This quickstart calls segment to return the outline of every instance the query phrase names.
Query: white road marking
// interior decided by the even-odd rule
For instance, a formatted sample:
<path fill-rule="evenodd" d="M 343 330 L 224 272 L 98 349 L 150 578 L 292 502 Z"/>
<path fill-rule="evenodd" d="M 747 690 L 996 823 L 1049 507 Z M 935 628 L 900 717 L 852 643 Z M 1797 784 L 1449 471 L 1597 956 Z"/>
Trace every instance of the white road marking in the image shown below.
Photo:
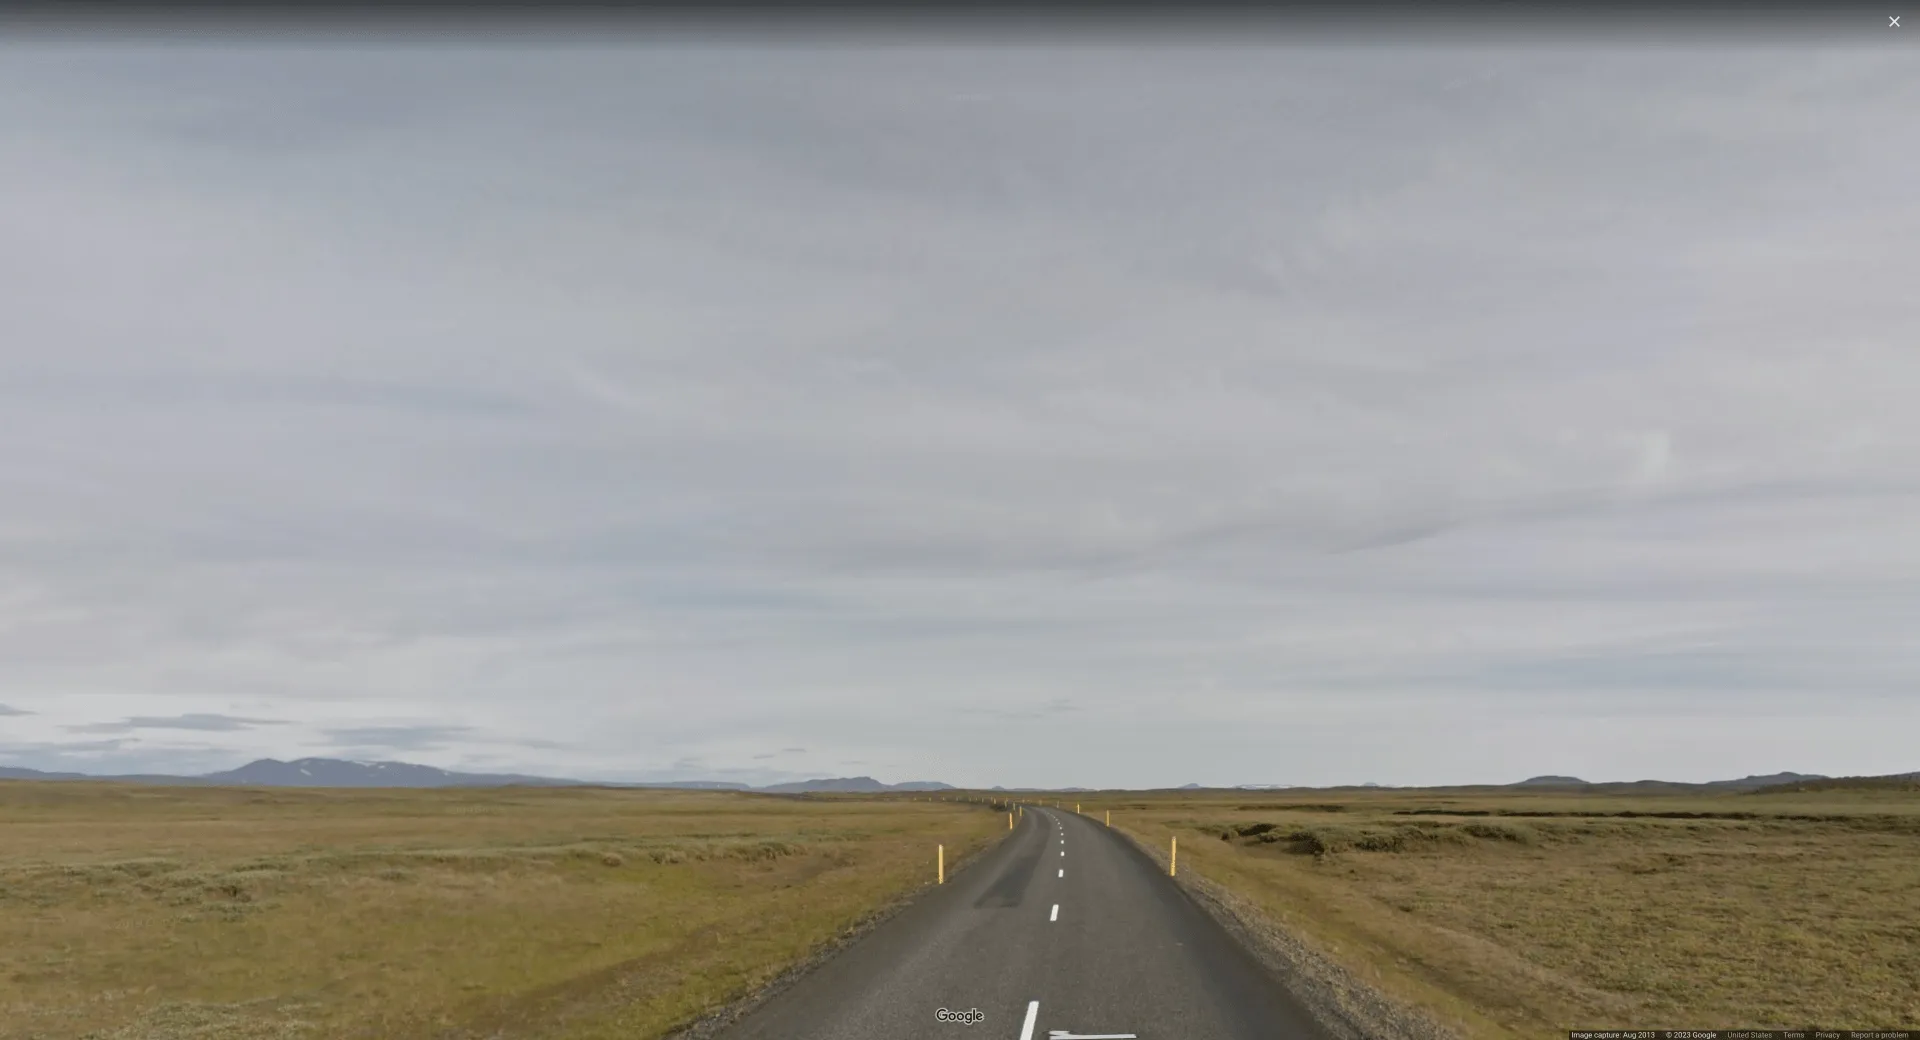
<path fill-rule="evenodd" d="M 1064 870 L 1065 869 L 1061 868 L 1058 875 L 1061 879 L 1064 877 Z"/>
<path fill-rule="evenodd" d="M 1137 1040 L 1137 1034 L 1077 1034 L 1064 1030 L 1049 1030 L 1049 1040 Z"/>
<path fill-rule="evenodd" d="M 1053 904 L 1050 917 L 1050 921 L 1057 921 L 1059 910 L 1059 904 Z"/>
<path fill-rule="evenodd" d="M 1063 849 L 1060 854 L 1063 858 L 1066 855 L 1065 850 Z"/>
<path fill-rule="evenodd" d="M 1032 1040 L 1039 1004 L 1038 1000 L 1034 1000 L 1029 1003 L 1026 1014 L 1020 1040 Z"/>

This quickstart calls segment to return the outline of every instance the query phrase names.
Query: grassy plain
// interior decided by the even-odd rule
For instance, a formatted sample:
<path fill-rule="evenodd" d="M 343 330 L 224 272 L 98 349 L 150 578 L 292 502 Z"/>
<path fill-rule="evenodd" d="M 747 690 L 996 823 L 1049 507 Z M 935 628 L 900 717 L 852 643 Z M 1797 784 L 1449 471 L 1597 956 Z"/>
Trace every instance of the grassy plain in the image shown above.
<path fill-rule="evenodd" d="M 0 1038 L 11 1040 L 304 1040 L 308 1038 L 566 1040 L 653 1038 L 749 990 L 844 932 L 874 909 L 933 881 L 935 843 L 946 844 L 949 864 L 1005 834 L 1005 818 L 980 806 L 938 801 L 875 801 L 604 789 L 295 790 L 0 781 Z"/>
<path fill-rule="evenodd" d="M 1218 882 L 1381 991 L 1425 1009 L 1473 1040 L 1547 1037 L 1571 1028 L 1910 1027 L 1920 1024 L 1920 792 L 1894 790 L 1652 795 L 1365 789 L 1083 796 L 1090 814 L 1113 809 L 1113 822 L 1157 849 L 1179 837 L 1180 869 Z"/>

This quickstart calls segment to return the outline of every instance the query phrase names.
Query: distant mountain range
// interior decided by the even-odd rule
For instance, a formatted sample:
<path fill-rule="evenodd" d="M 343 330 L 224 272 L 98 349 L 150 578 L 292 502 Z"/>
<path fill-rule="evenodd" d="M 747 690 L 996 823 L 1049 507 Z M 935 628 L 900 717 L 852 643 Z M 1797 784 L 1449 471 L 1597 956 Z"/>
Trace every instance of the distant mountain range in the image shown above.
<path fill-rule="evenodd" d="M 1782 772 L 1769 775 L 1754 775 L 1738 779 L 1693 783 L 1652 780 L 1592 783 L 1575 777 L 1546 775 L 1533 777 L 1507 786 L 1514 787 L 1574 788 L 1604 790 L 1622 790 L 1660 788 L 1698 788 L 1728 790 L 1753 790 L 1781 785 L 1829 779 L 1823 775 Z"/>
<path fill-rule="evenodd" d="M 751 789 L 769 793 L 798 793 L 821 792 L 856 793 L 898 791 L 935 791 L 956 789 L 950 785 L 931 781 L 912 781 L 890 785 L 882 783 L 870 777 L 862 776 L 850 778 L 821 779 L 772 785 Z"/>
<path fill-rule="evenodd" d="M 322 758 L 305 758 L 289 762 L 263 758 L 235 769 L 190 776 L 150 774 L 98 775 L 63 772 L 45 772 L 26 768 L 0 767 L 0 779 L 69 780 L 91 780 L 178 785 L 234 785 L 324 787 L 474 787 L 515 785 L 538 786 L 577 786 L 580 781 L 513 774 L 484 774 L 455 772 L 428 766 L 399 762 L 361 762 Z"/>
<path fill-rule="evenodd" d="M 570 786 L 577 781 L 516 774 L 481 774 L 453 772 L 434 767 L 398 762 L 358 762 L 321 758 L 309 758 L 289 762 L 267 759 L 258 760 L 236 769 L 208 774 L 198 778 L 207 784 L 226 785 L 351 787 L 435 787 L 458 786 Z"/>
<path fill-rule="evenodd" d="M 957 790 L 951 785 L 935 781 L 912 781 L 889 785 L 867 776 L 806 780 L 758 787 L 725 781 L 601 782 L 516 774 L 463 773 L 403 762 L 365 762 L 323 758 L 305 758 L 287 762 L 264 758 L 235 769 L 193 776 L 143 774 L 107 776 L 0 766 L 0 779 L 49 780 L 93 780 L 172 785 L 241 785 L 291 787 L 388 787 L 413 788 L 525 786 L 587 786 L 742 791 L 783 794 L 921 792 Z M 1784 772 L 1702 783 L 1649 780 L 1593 783 L 1573 776 L 1545 775 L 1502 786 L 1507 788 L 1574 789 L 1591 792 L 1746 791 L 1781 789 L 1815 790 L 1864 782 L 1909 787 L 1920 781 L 1920 773 L 1887 777 L 1834 779 L 1820 775 Z M 994 792 L 1075 793 L 1093 790 L 1079 787 L 1045 788 L 991 788 Z M 1221 790 L 1258 790 L 1303 789 L 1299 785 L 1247 784 Z M 1204 784 L 1187 784 L 1176 790 L 1205 790 Z"/>
<path fill-rule="evenodd" d="M 930 781 L 913 781 L 889 786 L 870 777 L 821 779 L 759 787 L 739 783 L 716 781 L 690 781 L 607 783 L 517 774 L 464 773 L 404 762 L 363 762 L 324 758 L 305 758 L 287 762 L 264 758 L 235 769 L 193 776 L 144 774 L 104 775 L 44 771 L 14 767 L 0 767 L 0 779 L 51 780 L 92 780 L 175 785 L 235 785 L 289 787 L 385 787 L 414 788 L 526 786 L 613 786 L 617 787 L 757 791 L 775 793 L 933 791 L 953 789 L 948 784 Z"/>

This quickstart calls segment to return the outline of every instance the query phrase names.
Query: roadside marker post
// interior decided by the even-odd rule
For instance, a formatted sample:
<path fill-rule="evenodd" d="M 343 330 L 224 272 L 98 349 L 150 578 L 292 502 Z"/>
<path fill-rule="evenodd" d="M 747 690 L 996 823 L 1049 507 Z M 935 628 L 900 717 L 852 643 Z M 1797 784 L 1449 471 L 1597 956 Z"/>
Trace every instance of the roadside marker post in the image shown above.
<path fill-rule="evenodd" d="M 1008 817 L 1008 826 L 1011 831 L 1014 827 L 1014 814 L 1010 811 L 1007 815 Z"/>
<path fill-rule="evenodd" d="M 1177 837 L 1171 839 L 1170 854 L 1170 868 L 1169 872 L 1170 876 L 1177 876 Z"/>
<path fill-rule="evenodd" d="M 1109 827 L 1111 826 L 1111 809 L 1105 811 L 1105 825 Z"/>
<path fill-rule="evenodd" d="M 942 844 L 937 846 L 937 884 L 944 884 L 944 845 Z"/>

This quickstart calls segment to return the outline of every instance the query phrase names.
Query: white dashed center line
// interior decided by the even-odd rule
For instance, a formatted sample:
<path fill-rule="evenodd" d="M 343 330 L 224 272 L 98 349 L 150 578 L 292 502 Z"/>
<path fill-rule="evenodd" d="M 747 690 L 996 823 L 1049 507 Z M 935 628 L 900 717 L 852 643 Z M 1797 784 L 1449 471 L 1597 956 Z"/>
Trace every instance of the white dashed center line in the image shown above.
<path fill-rule="evenodd" d="M 1059 904 L 1053 904 L 1049 921 L 1057 921 L 1059 910 Z"/>
<path fill-rule="evenodd" d="M 1029 1002 L 1022 1031 L 1019 1040 L 1032 1040 L 1039 1004 L 1037 1000 Z"/>
<path fill-rule="evenodd" d="M 1059 871 L 1058 875 L 1060 878 L 1064 878 L 1064 870 L 1062 867 Z"/>

